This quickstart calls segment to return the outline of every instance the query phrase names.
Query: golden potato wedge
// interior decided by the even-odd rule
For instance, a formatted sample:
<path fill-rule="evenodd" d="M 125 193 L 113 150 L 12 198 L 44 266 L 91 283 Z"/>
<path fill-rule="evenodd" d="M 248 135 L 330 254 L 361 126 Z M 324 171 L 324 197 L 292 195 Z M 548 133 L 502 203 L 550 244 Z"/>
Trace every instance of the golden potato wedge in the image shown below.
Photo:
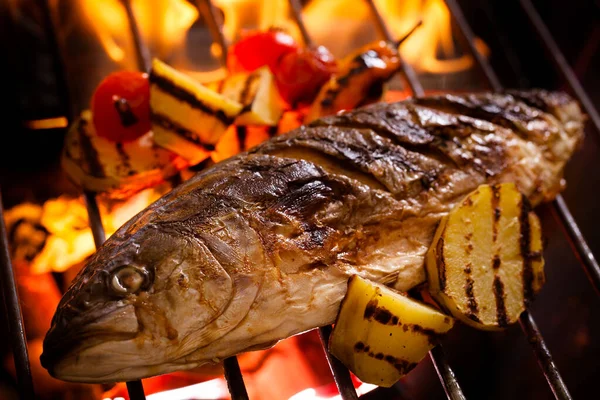
<path fill-rule="evenodd" d="M 441 221 L 426 258 L 426 267 L 430 291 L 433 297 L 455 317 L 472 326 L 481 329 L 498 329 L 516 322 L 534 296 L 541 288 L 545 280 L 543 266 L 541 228 L 538 217 L 531 211 L 527 200 L 511 182 L 493 186 L 483 185 L 470 194 Z"/>
<path fill-rule="evenodd" d="M 409 298 L 382 285 L 369 281 L 353 275 L 348 284 L 348 291 L 342 303 L 338 317 L 329 342 L 329 351 L 352 371 L 362 381 L 390 388 L 402 376 L 412 370 L 436 343 L 438 338 L 452 328 L 454 320 L 429 306 Z"/>

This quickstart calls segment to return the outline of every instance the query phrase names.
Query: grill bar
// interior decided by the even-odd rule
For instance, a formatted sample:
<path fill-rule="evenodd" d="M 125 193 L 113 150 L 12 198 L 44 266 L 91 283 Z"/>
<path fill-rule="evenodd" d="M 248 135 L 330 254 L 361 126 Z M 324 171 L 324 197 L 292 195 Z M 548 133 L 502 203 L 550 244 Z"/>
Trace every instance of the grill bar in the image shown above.
<path fill-rule="evenodd" d="M 296 24 L 300 31 L 303 40 L 306 47 L 309 47 L 314 45 L 312 38 L 309 34 L 304 23 L 302 15 L 302 6 L 299 0 L 289 0 L 290 8 L 292 12 L 292 16 Z"/>
<path fill-rule="evenodd" d="M 521 326 L 534 350 L 538 362 L 545 376 L 556 399 L 563 399 L 570 400 L 572 398 L 564 382 L 561 377 L 542 336 L 533 318 L 529 312 L 525 311 L 521 316 L 519 320 Z"/>
<path fill-rule="evenodd" d="M 466 399 L 458 381 L 453 371 L 448 362 L 441 345 L 439 345 L 428 353 L 430 357 L 446 393 L 448 399 L 453 400 Z M 401 66 L 402 72 L 411 90 L 416 97 L 420 97 L 424 96 L 424 90 L 413 68 L 401 58 Z M 376 6 L 372 0 L 366 0 L 378 29 L 381 36 L 388 41 L 394 40 Z"/>
<path fill-rule="evenodd" d="M 554 210 L 558 215 L 562 221 L 564 226 L 567 231 L 572 244 L 575 248 L 583 263 L 584 269 L 599 296 L 600 294 L 600 268 L 593 253 L 589 247 L 578 226 L 574 218 L 570 212 L 562 196 L 558 196 L 555 201 L 556 209 Z"/>
<path fill-rule="evenodd" d="M 503 88 L 498 77 L 488 62 L 478 50 L 475 44 L 475 36 L 462 11 L 456 0 L 446 0 L 445 2 L 461 32 L 465 43 L 474 58 L 475 59 L 480 71 L 491 87 L 495 91 L 501 91 Z"/>
<path fill-rule="evenodd" d="M 423 88 L 414 69 L 407 63 L 405 61 L 401 55 L 399 55 L 402 74 L 414 96 L 418 97 L 422 97 L 425 93 Z M 373 0 L 365 0 L 380 36 L 387 41 L 394 42 L 394 39 Z M 416 25 L 408 34 L 409 35 L 421 24 L 420 20 Z M 399 41 L 399 44 L 408 37 L 406 35 L 403 40 Z"/>
<path fill-rule="evenodd" d="M 440 344 L 431 350 L 429 354 L 439 378 L 443 385 L 444 390 L 448 399 L 455 400 L 465 400 L 466 398 L 462 392 L 457 380 L 452 369 L 450 368 L 441 344 Z"/>
<path fill-rule="evenodd" d="M 341 362 L 331 355 L 327 349 L 328 347 L 329 340 L 332 330 L 332 326 L 327 326 L 319 328 L 319 334 L 325 354 L 334 378 L 338 390 L 343 400 L 357 400 L 358 396 L 354 387 L 349 371 Z"/>
<path fill-rule="evenodd" d="M 359 399 L 351 379 L 350 373 L 346 367 L 338 360 L 329 353 L 328 348 L 328 343 L 332 330 L 331 326 L 319 327 L 319 333 L 325 354 L 337 387 L 340 394 L 343 400 L 352 400 Z M 295 21 L 300 31 L 306 46 L 312 46 L 314 43 L 304 24 L 301 11 L 303 6 L 296 0 L 289 0 L 289 5 Z"/>
<path fill-rule="evenodd" d="M 95 192 L 85 191 L 84 194 L 84 198 L 86 205 L 86 209 L 88 214 L 89 224 L 93 235 L 94 243 L 96 247 L 100 247 L 106 239 L 105 231 L 103 226 Z"/>
<path fill-rule="evenodd" d="M 90 227 L 92 232 L 96 248 L 100 247 L 106 238 L 105 232 L 101 218 L 97 201 L 96 194 L 89 191 L 85 191 L 84 194 Z M 145 400 L 146 398 L 144 393 L 142 381 L 140 380 L 127 382 L 126 384 L 130 400 Z"/>
<path fill-rule="evenodd" d="M 145 44 L 140 34 L 139 27 L 135 18 L 131 0 L 121 0 L 122 3 L 126 12 L 132 38 L 134 42 L 134 46 L 136 54 L 136 59 L 139 70 L 147 72 L 149 71 L 151 64 L 151 58 L 149 49 Z"/>
<path fill-rule="evenodd" d="M 574 72 L 570 66 L 548 28 L 533 5 L 530 0 L 520 0 L 520 4 L 551 57 L 553 62 L 557 68 L 561 72 L 571 89 L 583 106 L 593 123 L 596 131 L 600 136 L 600 116 L 589 97 L 586 93 Z"/>
<path fill-rule="evenodd" d="M 21 309 L 12 264 L 10 258 L 7 234 L 3 213 L 3 208 L 1 195 L 0 191 L 0 278 L 2 286 L 3 301 L 6 311 L 7 325 L 9 329 L 10 340 L 17 376 L 18 391 L 21 399 L 30 400 L 35 399 L 33 386 L 27 345 Z"/>
<path fill-rule="evenodd" d="M 567 400 L 571 399 L 569 392 L 557 368 L 538 328 L 530 312 L 526 311 L 520 316 L 519 320 L 521 327 L 532 347 L 537 360 L 556 399 Z M 455 0 L 445 0 L 457 23 L 464 38 L 469 44 L 469 48 L 479 67 L 491 88 L 496 91 L 502 91 L 503 87 L 488 61 L 479 54 L 474 44 L 474 36 L 458 4 Z M 556 209 L 562 217 L 570 217 L 566 226 L 568 231 L 570 227 L 578 233 L 577 237 L 571 236 L 572 240 L 577 242 L 586 248 L 589 253 L 588 256 L 595 262 L 594 257 L 582 236 L 561 195 L 559 195 L 554 203 Z M 585 256 L 580 253 L 582 258 Z"/>
<path fill-rule="evenodd" d="M 245 386 L 239 364 L 235 356 L 227 358 L 223 361 L 224 367 L 224 373 L 232 399 L 233 400 L 248 400 L 249 398 Z"/>
<path fill-rule="evenodd" d="M 567 232 L 570 240 L 576 250 L 583 265 L 584 269 L 596 291 L 600 296 L 600 267 L 593 253 L 587 243 L 568 207 L 562 195 L 558 195 L 553 203 L 554 208 Z M 585 93 L 576 77 L 561 53 L 550 33 L 533 7 L 528 0 L 520 0 L 542 39 L 554 58 L 555 63 L 559 66 L 569 84 L 592 119 L 596 117 L 595 124 L 597 130 L 600 134 L 600 129 L 598 113 Z M 473 56 L 491 88 L 496 91 L 502 91 L 503 87 L 488 61 L 478 52 L 474 42 L 475 37 L 468 24 L 456 0 L 445 0 L 448 6 Z"/>
<path fill-rule="evenodd" d="M 223 67 L 227 68 L 227 43 L 218 22 L 216 9 L 210 0 L 199 0 L 195 3 L 197 7 L 206 20 L 213 38 L 221 46 L 221 55 L 220 60 Z M 247 400 L 248 396 L 242 374 L 236 356 L 223 359 L 224 374 L 232 400 Z"/>
<path fill-rule="evenodd" d="M 222 66 L 226 67 L 227 63 L 227 44 L 222 30 L 217 19 L 217 11 L 216 9 L 210 0 L 196 0 L 196 6 L 200 13 L 204 18 L 207 24 L 212 37 L 213 37 L 213 41 L 217 42 L 220 47 L 220 59 Z"/>

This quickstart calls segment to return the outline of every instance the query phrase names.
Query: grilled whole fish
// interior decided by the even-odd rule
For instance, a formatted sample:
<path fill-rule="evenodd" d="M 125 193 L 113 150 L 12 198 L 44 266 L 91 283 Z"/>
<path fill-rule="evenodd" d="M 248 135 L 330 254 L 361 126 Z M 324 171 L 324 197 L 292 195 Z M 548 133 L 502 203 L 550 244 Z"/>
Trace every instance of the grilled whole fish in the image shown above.
<path fill-rule="evenodd" d="M 467 193 L 484 183 L 513 182 L 535 204 L 552 199 L 562 188 L 562 168 L 582 140 L 584 118 L 577 103 L 565 94 L 539 91 L 498 94 L 449 95 L 409 100 L 394 104 L 379 104 L 323 119 L 276 138 L 203 171 L 137 215 L 114 234 L 83 269 L 61 301 L 44 344 L 42 363 L 57 378 L 73 381 L 94 382 L 125 381 L 198 366 L 245 351 L 266 348 L 291 335 L 334 322 L 349 276 L 356 274 L 405 291 L 425 280 L 424 258 L 439 220 Z"/>

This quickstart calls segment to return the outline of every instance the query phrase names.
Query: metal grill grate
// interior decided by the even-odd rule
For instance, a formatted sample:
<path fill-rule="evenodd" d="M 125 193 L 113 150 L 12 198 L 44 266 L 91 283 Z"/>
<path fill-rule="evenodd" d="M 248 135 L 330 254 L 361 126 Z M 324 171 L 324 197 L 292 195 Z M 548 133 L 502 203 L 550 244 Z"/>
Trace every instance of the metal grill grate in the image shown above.
<path fill-rule="evenodd" d="M 8 323 L 17 372 L 19 394 L 21 399 L 34 399 L 34 393 L 21 312 L 11 262 L 9 257 L 6 231 L 2 214 L 2 202 L 0 196 L 0 272 L 2 280 L 2 292 L 7 312 Z M 558 69 L 592 121 L 596 131 L 600 136 L 600 116 L 559 49 L 550 32 L 529 0 L 520 0 L 521 6 Z M 557 399 L 571 399 L 570 395 L 556 367 L 533 318 L 529 312 L 524 312 L 520 319 L 520 324 L 530 344 L 552 391 Z M 552 204 L 568 235 L 583 263 L 584 268 L 595 290 L 600 294 L 600 268 L 561 195 Z M 456 0 L 445 1 L 461 33 L 464 43 L 473 56 L 488 86 L 495 91 L 503 91 L 502 84 L 489 63 L 477 50 L 474 41 L 475 37 Z M 52 22 L 48 0 L 37 0 L 38 5 L 43 14 L 46 35 L 54 53 L 54 68 L 67 119 L 72 120 L 73 108 L 69 101 L 68 83 L 66 73 Z M 429 353 L 448 398 L 452 400 L 466 399 L 440 345 Z M 321 327 L 319 332 L 334 378 L 342 398 L 346 400 L 358 398 L 348 370 L 327 352 L 326 344 L 331 333 L 331 327 Z M 141 38 L 132 9 L 130 0 L 122 0 L 128 19 L 135 46 L 138 68 L 145 71 L 149 69 L 150 52 Z M 249 399 L 236 356 L 224 360 L 225 375 L 232 399 Z M 226 43 L 216 18 L 215 8 L 209 0 L 197 0 L 196 5 L 203 15 L 216 42 L 221 45 L 223 63 L 226 55 Z M 95 244 L 99 247 L 106 238 L 94 192 L 84 194 Z M 402 75 L 415 97 L 424 96 L 424 90 L 411 66 L 402 62 Z M 393 39 L 372 0 L 365 0 L 381 37 L 387 40 Z M 300 3 L 296 0 L 289 0 L 293 15 L 306 45 L 313 43 L 303 23 Z M 145 396 L 141 381 L 127 382 L 127 389 L 132 400 L 144 400 Z"/>

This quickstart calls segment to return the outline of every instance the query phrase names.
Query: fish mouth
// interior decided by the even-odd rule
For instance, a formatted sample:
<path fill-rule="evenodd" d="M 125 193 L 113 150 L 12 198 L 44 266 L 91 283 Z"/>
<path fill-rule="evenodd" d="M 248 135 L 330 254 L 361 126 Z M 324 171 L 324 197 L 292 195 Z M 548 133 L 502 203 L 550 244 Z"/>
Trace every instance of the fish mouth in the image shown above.
<path fill-rule="evenodd" d="M 108 313 L 100 316 L 93 313 L 66 321 L 59 316 L 44 339 L 43 350 L 40 360 L 43 367 L 47 369 L 52 376 L 61 380 L 83 382 L 104 382 L 108 371 L 113 368 L 114 360 L 120 358 L 114 353 L 127 348 L 121 359 L 124 362 L 131 362 L 133 358 L 132 344 L 139 333 L 139 325 L 133 305 L 125 305 L 112 310 Z"/>

